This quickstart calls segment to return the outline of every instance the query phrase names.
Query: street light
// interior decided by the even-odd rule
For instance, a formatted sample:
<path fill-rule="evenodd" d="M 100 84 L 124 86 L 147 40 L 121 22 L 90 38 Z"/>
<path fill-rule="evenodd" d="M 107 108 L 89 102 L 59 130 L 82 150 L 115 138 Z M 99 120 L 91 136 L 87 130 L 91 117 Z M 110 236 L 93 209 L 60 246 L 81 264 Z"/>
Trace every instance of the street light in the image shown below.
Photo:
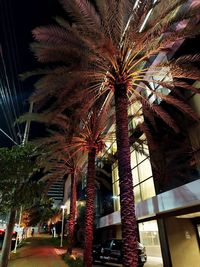
<path fill-rule="evenodd" d="M 62 213 L 62 219 L 61 234 L 61 238 L 60 247 L 63 247 L 63 239 L 64 225 L 64 214 L 66 207 L 65 205 L 61 205 Z"/>

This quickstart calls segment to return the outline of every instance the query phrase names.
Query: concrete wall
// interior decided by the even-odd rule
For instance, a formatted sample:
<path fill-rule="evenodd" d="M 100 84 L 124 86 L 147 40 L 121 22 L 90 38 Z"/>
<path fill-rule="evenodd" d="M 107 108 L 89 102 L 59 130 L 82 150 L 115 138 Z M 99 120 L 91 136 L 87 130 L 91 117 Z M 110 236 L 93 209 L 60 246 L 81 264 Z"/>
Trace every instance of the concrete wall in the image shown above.
<path fill-rule="evenodd" d="M 170 217 L 165 220 L 168 239 L 170 252 L 171 256 L 172 264 L 173 267 L 200 267 L 200 254 L 195 231 L 194 227 L 192 224 L 190 219 L 184 219 L 180 218 Z"/>

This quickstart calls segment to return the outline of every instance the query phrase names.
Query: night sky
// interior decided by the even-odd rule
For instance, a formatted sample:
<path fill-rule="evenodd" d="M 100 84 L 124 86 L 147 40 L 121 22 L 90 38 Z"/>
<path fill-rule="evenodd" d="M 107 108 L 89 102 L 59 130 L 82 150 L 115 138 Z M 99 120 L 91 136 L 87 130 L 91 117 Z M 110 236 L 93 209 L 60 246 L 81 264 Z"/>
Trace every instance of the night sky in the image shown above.
<path fill-rule="evenodd" d="M 54 23 L 53 17 L 57 15 L 65 15 L 60 5 L 57 0 L 0 0 L 0 41 L 7 72 L 8 78 L 11 83 L 11 91 L 14 85 L 17 93 L 17 100 L 13 93 L 13 100 L 15 104 L 19 106 L 19 110 L 18 115 L 22 114 L 28 110 L 28 103 L 27 99 L 33 90 L 34 79 L 30 79 L 23 83 L 19 81 L 18 75 L 26 71 L 39 67 L 39 66 L 29 48 L 30 44 L 33 40 L 31 32 L 35 27 Z M 0 147 L 13 145 L 13 143 L 0 132 Z M 9 133 L 8 129 L 5 122 L 5 119 L 1 111 L 0 116 L 0 128 Z M 38 131 L 42 131 L 39 126 L 35 127 L 33 122 L 32 125 L 30 135 L 32 137 L 36 135 Z M 21 134 L 22 136 L 24 126 L 21 124 Z"/>
<path fill-rule="evenodd" d="M 8 78 L 11 83 L 11 91 L 13 86 L 15 86 L 17 94 L 17 100 L 13 93 L 12 95 L 14 103 L 19 106 L 18 116 L 27 111 L 29 107 L 27 99 L 33 91 L 33 85 L 35 81 L 34 79 L 29 79 L 24 82 L 19 81 L 18 74 L 41 67 L 37 62 L 29 48 L 30 43 L 33 42 L 31 31 L 36 27 L 55 23 L 53 18 L 57 15 L 66 16 L 58 0 L 0 0 L 0 41 L 7 71 Z M 191 52 L 199 52 L 200 35 L 196 40 L 192 39 L 186 41 L 176 54 L 188 53 L 188 47 Z M 34 126 L 37 124 L 31 123 L 30 138 L 41 135 L 40 134 L 43 130 L 42 126 Z M 0 131 L 0 147 L 14 145 Z M 9 133 L 3 114 L 2 115 L 1 100 L 0 102 L 0 128 Z M 24 125 L 21 125 L 21 135 L 23 135 Z M 18 141 L 20 143 L 19 138 Z M 0 66 L 1 68 L 1 61 Z"/>
<path fill-rule="evenodd" d="M 20 70 L 25 71 L 30 68 L 36 65 L 36 61 L 35 61 L 33 56 L 29 49 L 29 45 L 33 40 L 31 32 L 35 27 L 43 25 L 47 25 L 54 22 L 53 17 L 54 17 L 62 12 L 60 5 L 57 0 L 18 0 L 20 1 L 12 0 L 2 0 L 2 4 L 3 8 L 1 10 L 2 14 L 1 17 L 1 21 L 3 18 L 4 28 L 6 29 L 7 33 L 4 32 L 4 36 L 10 33 L 14 30 L 17 42 L 16 46 L 16 50 L 17 50 L 21 68 Z M 9 18 L 10 25 L 7 23 L 5 23 L 6 17 Z"/>

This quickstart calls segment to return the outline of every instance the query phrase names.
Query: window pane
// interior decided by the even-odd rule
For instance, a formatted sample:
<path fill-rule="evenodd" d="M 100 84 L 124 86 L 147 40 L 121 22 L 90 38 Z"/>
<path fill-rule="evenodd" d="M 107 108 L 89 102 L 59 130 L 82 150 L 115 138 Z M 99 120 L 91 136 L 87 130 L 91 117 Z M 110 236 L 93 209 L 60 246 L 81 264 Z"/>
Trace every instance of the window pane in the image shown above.
<path fill-rule="evenodd" d="M 118 172 L 118 167 L 117 163 L 114 163 L 112 166 L 112 175 L 113 183 L 117 181 L 119 179 Z"/>
<path fill-rule="evenodd" d="M 131 168 L 134 168 L 137 164 L 136 153 L 137 152 L 133 151 L 131 153 Z"/>
<path fill-rule="evenodd" d="M 146 179 L 151 176 L 152 176 L 152 172 L 151 165 L 149 159 L 147 159 L 138 165 L 139 173 L 139 180 L 142 181 Z"/>
<path fill-rule="evenodd" d="M 151 176 L 151 178 L 140 184 L 141 192 L 142 196 L 142 200 L 144 200 L 152 197 L 155 196 L 155 192 L 153 179 Z"/>
<path fill-rule="evenodd" d="M 155 220 L 154 220 L 147 222 L 139 223 L 139 228 L 140 242 L 145 246 L 147 255 L 148 262 L 152 267 L 153 265 L 154 267 L 153 263 L 157 263 L 155 266 L 159 266 L 163 266 L 163 262 L 162 257 L 160 244 L 159 239 L 159 234 L 158 230 L 157 221 Z"/>
<path fill-rule="evenodd" d="M 119 181 L 116 181 L 113 185 L 113 195 L 114 197 L 119 196 L 120 192 L 119 187 Z"/>
<path fill-rule="evenodd" d="M 141 201 L 141 197 L 140 186 L 136 186 L 135 188 L 134 186 L 134 192 L 135 202 L 137 203 Z"/>
<path fill-rule="evenodd" d="M 133 169 L 132 170 L 132 174 L 133 182 L 133 186 L 137 185 L 139 182 L 138 171 L 137 167 Z"/>

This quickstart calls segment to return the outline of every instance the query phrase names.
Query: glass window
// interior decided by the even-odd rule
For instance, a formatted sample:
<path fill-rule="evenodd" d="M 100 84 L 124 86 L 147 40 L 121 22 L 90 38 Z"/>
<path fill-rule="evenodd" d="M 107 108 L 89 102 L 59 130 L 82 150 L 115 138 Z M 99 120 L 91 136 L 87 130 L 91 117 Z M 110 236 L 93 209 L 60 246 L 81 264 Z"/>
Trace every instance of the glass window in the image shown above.
<path fill-rule="evenodd" d="M 118 170 L 117 165 L 118 167 L 117 163 L 114 163 L 112 167 L 112 172 L 113 188 L 113 196 L 114 210 L 116 211 L 120 210 L 120 196 L 119 181 Z"/>
<path fill-rule="evenodd" d="M 121 250 L 122 246 L 122 243 L 118 240 L 114 240 L 112 245 L 112 249 L 115 250 Z"/>
<path fill-rule="evenodd" d="M 141 162 L 138 166 L 138 170 L 140 179 L 140 182 L 143 181 L 149 177 L 152 176 L 152 172 L 151 165 L 149 159 L 144 160 L 142 163 Z"/>
<path fill-rule="evenodd" d="M 197 227 L 198 234 L 199 236 L 199 240 L 200 238 L 200 224 L 198 224 Z"/>
<path fill-rule="evenodd" d="M 158 228 L 156 219 L 148 222 L 139 223 L 139 228 L 140 242 L 145 246 L 147 255 L 148 263 L 151 266 L 155 266 L 152 264 L 156 264 L 156 266 L 160 266 L 161 267 L 163 266 L 163 262 L 162 258 L 161 249 L 160 245 Z"/>
<path fill-rule="evenodd" d="M 132 168 L 132 172 L 133 184 L 134 186 L 138 184 L 139 182 L 138 169 L 136 166 L 133 170 Z"/>
<path fill-rule="evenodd" d="M 112 174 L 113 182 L 117 182 L 115 181 L 119 180 L 118 171 L 118 164 L 116 163 L 115 162 L 112 166 Z"/>
<path fill-rule="evenodd" d="M 134 189 L 134 193 L 135 203 L 137 203 L 141 201 L 142 200 L 141 195 L 141 190 L 139 185 L 137 186 L 135 186 Z"/>
<path fill-rule="evenodd" d="M 119 184 L 119 180 L 117 181 L 113 184 L 113 194 L 114 192 L 113 196 L 114 198 L 119 196 L 120 194 Z"/>
<path fill-rule="evenodd" d="M 155 189 L 154 184 L 153 177 L 151 177 L 140 185 L 141 190 L 142 200 L 145 200 L 154 196 L 155 196 Z"/>
<path fill-rule="evenodd" d="M 110 248 L 111 244 L 111 240 L 108 240 L 104 242 L 103 247 L 106 248 Z"/>
<path fill-rule="evenodd" d="M 136 151 L 135 150 L 131 152 L 131 167 L 134 168 L 137 164 Z"/>

